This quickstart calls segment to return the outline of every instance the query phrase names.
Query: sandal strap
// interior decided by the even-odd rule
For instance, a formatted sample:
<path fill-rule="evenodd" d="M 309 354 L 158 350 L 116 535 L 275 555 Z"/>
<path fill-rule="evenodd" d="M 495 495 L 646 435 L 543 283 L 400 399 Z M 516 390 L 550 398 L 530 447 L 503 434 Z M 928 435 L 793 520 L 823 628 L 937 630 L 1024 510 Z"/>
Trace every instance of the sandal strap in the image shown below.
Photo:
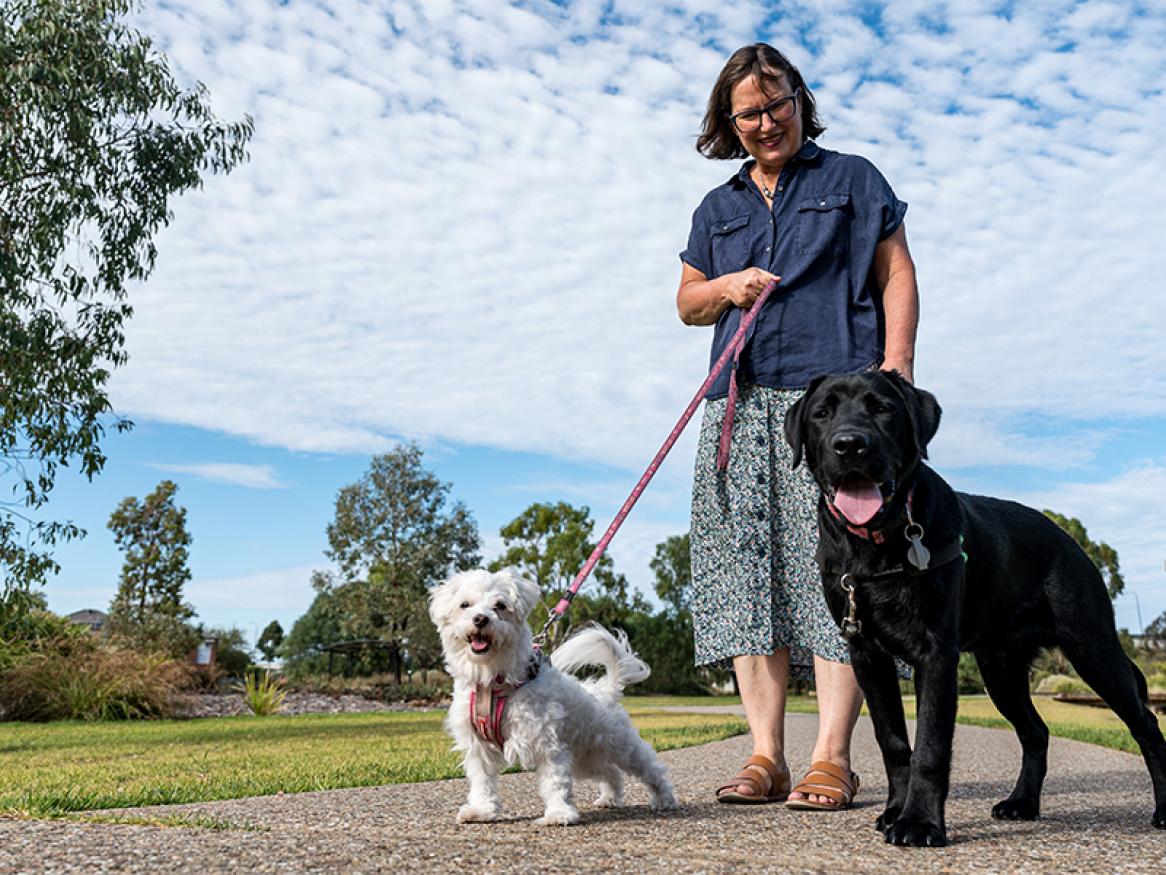
<path fill-rule="evenodd" d="M 740 784 L 748 784 L 756 796 L 768 796 L 777 785 L 783 776 L 773 761 L 762 755 L 749 756 L 739 773 L 735 776 L 734 780 L 720 787 L 716 791 L 718 795 L 723 791 L 729 789 L 735 790 Z M 760 781 L 763 776 L 767 781 L 767 786 Z"/>
<path fill-rule="evenodd" d="M 813 762 L 802 780 L 792 791 L 807 796 L 811 795 L 826 796 L 840 806 L 849 805 L 858 789 L 859 783 L 858 775 L 827 761 Z"/>

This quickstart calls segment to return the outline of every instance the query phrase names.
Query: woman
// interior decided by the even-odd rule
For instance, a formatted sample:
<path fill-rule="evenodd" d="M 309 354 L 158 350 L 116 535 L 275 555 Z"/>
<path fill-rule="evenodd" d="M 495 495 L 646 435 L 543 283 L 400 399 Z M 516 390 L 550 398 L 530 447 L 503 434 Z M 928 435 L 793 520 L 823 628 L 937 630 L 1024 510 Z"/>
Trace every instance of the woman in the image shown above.
<path fill-rule="evenodd" d="M 813 139 L 823 132 L 812 94 L 797 69 L 774 47 L 758 44 L 738 49 L 727 62 L 712 91 L 696 149 L 710 159 L 749 158 L 728 181 L 709 192 L 695 212 L 677 297 L 679 316 L 688 325 L 715 325 L 711 359 L 715 362 L 735 332 L 742 316 L 772 279 L 780 282 L 758 317 L 735 374 L 727 370 L 708 393 L 696 464 L 691 529 L 694 625 L 698 665 L 732 661 L 753 741 L 753 754 L 737 776 L 716 791 L 720 802 L 754 803 L 786 800 L 790 808 L 841 809 L 850 805 L 859 784 L 850 763 L 850 741 L 862 700 L 843 641 L 825 606 L 815 559 L 817 489 L 804 465 L 795 470 L 782 430 L 784 414 L 814 376 L 882 367 L 912 378 L 919 296 L 902 220 L 907 207 L 866 159 L 822 149 Z M 817 686 L 820 726 L 809 770 L 793 791 L 784 753 L 785 694 L 789 677 L 808 678 L 812 670 Z M 720 471 L 717 459 L 731 376 L 741 389 L 729 426 L 731 437 L 726 467 Z"/>

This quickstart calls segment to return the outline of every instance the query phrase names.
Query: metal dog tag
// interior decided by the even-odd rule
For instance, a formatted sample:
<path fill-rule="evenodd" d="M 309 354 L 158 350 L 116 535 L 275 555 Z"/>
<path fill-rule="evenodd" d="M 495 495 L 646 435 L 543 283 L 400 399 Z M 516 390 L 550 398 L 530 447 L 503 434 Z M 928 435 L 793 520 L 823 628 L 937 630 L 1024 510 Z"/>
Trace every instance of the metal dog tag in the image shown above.
<path fill-rule="evenodd" d="M 840 630 L 843 637 L 848 641 L 860 634 L 861 630 L 861 622 L 856 620 L 851 620 L 848 618 L 844 620 Z"/>
<path fill-rule="evenodd" d="M 930 560 L 930 552 L 922 543 L 920 537 L 913 537 L 907 555 L 908 560 L 918 571 L 923 571 L 928 569 Z"/>
<path fill-rule="evenodd" d="M 920 571 L 928 570 L 931 556 L 930 551 L 923 545 L 922 540 L 924 533 L 923 527 L 909 518 L 910 522 L 904 531 L 905 537 L 911 542 L 907 552 L 907 558 L 911 565 Z"/>

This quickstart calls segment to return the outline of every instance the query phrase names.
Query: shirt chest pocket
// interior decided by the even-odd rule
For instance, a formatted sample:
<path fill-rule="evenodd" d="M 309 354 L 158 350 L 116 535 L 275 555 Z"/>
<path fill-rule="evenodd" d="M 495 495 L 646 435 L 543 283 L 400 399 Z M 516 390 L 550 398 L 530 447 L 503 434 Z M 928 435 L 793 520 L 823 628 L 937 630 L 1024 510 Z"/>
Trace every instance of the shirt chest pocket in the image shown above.
<path fill-rule="evenodd" d="M 848 249 L 852 214 L 850 194 L 824 194 L 806 198 L 797 204 L 796 249 L 801 254 L 840 256 Z"/>
<path fill-rule="evenodd" d="M 710 228 L 712 266 L 715 277 L 742 270 L 751 266 L 751 244 L 749 232 L 749 214 L 714 221 Z"/>

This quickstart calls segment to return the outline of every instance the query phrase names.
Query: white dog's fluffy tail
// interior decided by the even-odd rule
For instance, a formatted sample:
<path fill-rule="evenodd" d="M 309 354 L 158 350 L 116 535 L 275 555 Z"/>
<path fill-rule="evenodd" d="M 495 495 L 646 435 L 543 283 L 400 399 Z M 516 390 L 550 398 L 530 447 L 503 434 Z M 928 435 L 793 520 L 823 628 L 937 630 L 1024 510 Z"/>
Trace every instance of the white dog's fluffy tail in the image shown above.
<path fill-rule="evenodd" d="M 584 628 L 570 637 L 551 654 L 550 661 L 555 668 L 566 673 L 573 673 L 585 666 L 602 666 L 606 673 L 601 677 L 584 681 L 584 685 L 595 695 L 610 701 L 618 701 L 625 686 L 645 680 L 650 674 L 650 667 L 634 653 L 630 646 L 625 632 L 618 630 L 613 634 L 600 626 L 592 624 Z"/>

